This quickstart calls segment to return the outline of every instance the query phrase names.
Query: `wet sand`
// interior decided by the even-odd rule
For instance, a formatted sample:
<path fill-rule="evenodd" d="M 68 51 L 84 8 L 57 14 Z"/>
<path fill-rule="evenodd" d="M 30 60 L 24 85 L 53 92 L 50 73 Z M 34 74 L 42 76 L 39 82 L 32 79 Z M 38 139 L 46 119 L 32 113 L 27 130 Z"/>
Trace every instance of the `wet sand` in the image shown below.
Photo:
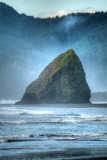
<path fill-rule="evenodd" d="M 107 160 L 107 147 L 100 148 L 100 147 L 98 148 L 79 148 L 77 149 L 75 148 L 64 150 L 55 151 L 55 150 L 39 152 L 35 152 L 23 154 L 12 155 L 10 156 L 0 157 L 0 160 L 8 160 L 6 159 L 11 160 Z"/>

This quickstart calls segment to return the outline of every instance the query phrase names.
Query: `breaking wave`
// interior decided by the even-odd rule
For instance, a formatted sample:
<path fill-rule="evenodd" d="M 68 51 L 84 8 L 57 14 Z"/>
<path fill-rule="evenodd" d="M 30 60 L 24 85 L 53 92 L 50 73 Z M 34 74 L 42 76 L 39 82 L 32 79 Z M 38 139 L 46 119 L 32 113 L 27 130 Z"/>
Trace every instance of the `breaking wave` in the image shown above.
<path fill-rule="evenodd" d="M 41 140 L 39 141 L 44 140 L 59 140 L 57 141 L 64 140 L 81 140 L 79 141 L 88 140 L 100 140 L 100 141 L 102 140 L 107 141 L 107 133 L 101 132 L 97 133 L 80 133 L 64 134 L 42 134 L 38 135 L 34 134 L 30 134 L 16 135 L 4 136 L 0 136 L 0 143 L 12 142 L 25 141 L 30 141 Z"/>
<path fill-rule="evenodd" d="M 1 111 L 0 116 L 1 114 L 1 116 L 5 114 L 6 115 L 22 115 L 22 118 L 20 119 L 14 119 L 14 121 L 10 119 L 6 120 L 8 119 L 0 119 L 0 124 L 14 124 L 18 125 L 25 124 L 34 123 L 32 124 L 41 123 L 48 123 L 59 124 L 68 123 L 66 124 L 73 123 L 87 123 L 85 122 L 94 123 L 107 123 L 107 115 L 93 115 L 83 114 L 73 115 L 75 114 L 66 116 L 55 115 L 53 111 L 31 111 L 25 110 L 21 111 L 19 110 L 16 112 L 12 111 L 10 112 L 8 108 L 8 111 L 4 112 L 6 111 Z M 33 116 L 35 118 L 29 118 L 24 119 L 23 116 L 24 115 L 25 115 L 29 117 L 29 116 Z M 36 118 L 35 116 L 36 114 Z"/>
<path fill-rule="evenodd" d="M 14 104 L 19 100 L 7 100 L 4 99 L 0 100 L 0 102 L 1 105 L 8 104 Z"/>
<path fill-rule="evenodd" d="M 97 102 L 92 101 L 92 104 L 107 104 L 107 100 L 105 103 L 104 101 L 100 102 L 99 101 Z"/>
<path fill-rule="evenodd" d="M 97 119 L 91 120 L 93 119 L 89 120 L 91 119 L 88 120 L 84 119 L 86 120 L 82 119 L 78 120 L 74 119 L 59 119 L 61 118 L 57 119 L 47 119 L 49 118 L 45 119 L 44 118 L 42 119 L 32 120 L 26 121 L 28 120 L 18 120 L 14 121 L 2 120 L 0 118 L 0 124 L 16 124 L 17 125 L 26 124 L 35 123 L 33 124 L 40 123 L 48 123 L 53 124 L 51 123 L 56 124 L 58 124 L 63 123 L 61 124 L 66 123 L 75 123 L 84 122 L 82 123 L 88 122 L 97 123 L 102 122 L 103 123 L 107 123 L 107 119 L 105 120 Z"/>
<path fill-rule="evenodd" d="M 0 115 L 46 115 L 55 113 L 52 111 L 48 111 L 44 110 L 45 111 L 41 110 L 43 111 L 39 110 L 34 111 L 36 110 L 23 109 L 12 107 L 8 108 L 10 107 L 6 108 L 8 107 L 4 108 L 5 107 L 2 108 L 1 106 L 0 111 Z"/>
<path fill-rule="evenodd" d="M 23 120 L 19 120 L 15 121 L 16 120 L 12 121 L 8 120 L 4 120 L 0 119 L 0 124 L 19 124 L 17 125 L 22 124 L 27 124 L 27 121 Z"/>

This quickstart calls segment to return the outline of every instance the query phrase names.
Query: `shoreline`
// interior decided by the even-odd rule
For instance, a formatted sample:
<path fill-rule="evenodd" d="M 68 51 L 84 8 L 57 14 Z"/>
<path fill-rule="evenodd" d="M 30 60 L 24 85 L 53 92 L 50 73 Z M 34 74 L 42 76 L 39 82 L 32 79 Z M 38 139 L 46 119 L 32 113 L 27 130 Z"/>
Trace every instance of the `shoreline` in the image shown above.
<path fill-rule="evenodd" d="M 37 158 L 27 157 L 28 156 L 24 157 L 20 158 L 22 157 L 17 158 L 19 157 L 10 157 L 6 156 L 8 157 L 0 158 L 0 160 L 13 160 L 11 159 L 15 160 L 47 160 L 46 158 L 42 158 L 42 159 L 41 158 Z M 66 157 L 66 159 L 65 158 L 63 159 L 64 158 L 61 159 L 59 156 L 60 160 L 106 160 L 107 160 L 107 156 L 105 157 L 99 157 L 85 158 L 77 159 L 79 158 L 72 158 L 74 159 Z M 48 157 L 48 160 L 53 160 L 58 160 L 58 158 L 53 159 L 52 157 L 49 159 Z"/>
<path fill-rule="evenodd" d="M 49 105 L 49 107 L 53 106 L 56 107 L 65 107 L 66 104 L 66 107 L 82 107 L 80 108 L 85 107 L 107 107 L 107 104 L 101 103 L 93 103 L 95 104 L 89 103 L 64 103 L 60 104 L 17 104 L 19 105 L 13 104 L 17 106 L 23 106 L 21 105 L 26 106 L 39 107 L 46 107 L 44 106 L 48 107 Z"/>
<path fill-rule="evenodd" d="M 51 151 L 50 150 L 46 151 L 38 151 L 26 153 L 22 153 L 18 154 L 20 153 L 13 155 L 9 155 L 0 157 L 0 160 L 8 160 L 6 159 L 11 160 L 11 159 L 16 160 L 44 160 L 42 159 L 47 160 L 60 160 L 58 159 L 63 160 L 107 160 L 107 147 L 100 147 L 94 148 L 96 147 L 92 148 L 94 147 L 90 148 L 71 148 L 63 150 L 58 150 L 60 149 Z"/>
<path fill-rule="evenodd" d="M 28 106 L 32 107 L 30 106 L 35 107 L 44 107 L 42 108 L 47 107 L 62 107 L 62 108 L 66 106 L 67 107 L 74 107 L 72 108 L 77 107 L 81 108 L 86 107 L 84 108 L 89 107 L 107 107 L 107 103 L 99 103 L 95 102 L 97 103 L 63 103 L 59 104 L 61 103 L 49 104 L 45 104 L 47 103 L 43 104 L 42 103 L 40 104 L 41 103 L 35 104 L 15 104 L 17 103 L 13 104 L 0 104 L 0 106 L 5 106 L 9 105 L 14 106 L 14 105 L 17 106 L 21 106 L 30 107 Z"/>

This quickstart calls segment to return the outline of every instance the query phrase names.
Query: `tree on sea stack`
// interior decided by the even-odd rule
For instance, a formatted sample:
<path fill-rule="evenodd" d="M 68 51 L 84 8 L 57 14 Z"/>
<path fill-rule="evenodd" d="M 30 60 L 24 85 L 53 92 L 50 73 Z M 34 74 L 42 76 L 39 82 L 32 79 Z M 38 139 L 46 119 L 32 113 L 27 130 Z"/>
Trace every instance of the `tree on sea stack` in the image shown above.
<path fill-rule="evenodd" d="M 24 95 L 20 102 L 16 103 L 19 104 L 25 104 L 50 103 L 85 103 L 89 102 L 90 96 L 90 90 L 86 81 L 85 76 L 85 75 L 82 64 L 78 57 L 72 49 L 69 49 L 69 50 L 61 54 L 50 63 L 41 73 L 37 79 L 28 86 Z"/>

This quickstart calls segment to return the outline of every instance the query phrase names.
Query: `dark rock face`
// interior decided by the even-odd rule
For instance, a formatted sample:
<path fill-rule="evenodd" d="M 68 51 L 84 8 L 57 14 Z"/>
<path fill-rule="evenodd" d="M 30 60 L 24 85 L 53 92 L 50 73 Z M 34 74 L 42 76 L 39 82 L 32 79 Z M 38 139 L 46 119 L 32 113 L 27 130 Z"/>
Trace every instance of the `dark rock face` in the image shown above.
<path fill-rule="evenodd" d="M 90 90 L 87 83 L 85 78 L 85 74 L 81 63 L 78 57 L 72 49 L 69 50 L 65 52 L 60 55 L 49 64 L 41 73 L 38 79 L 33 82 L 28 86 L 24 95 L 20 103 L 26 104 L 41 103 L 82 103 L 89 102 L 90 96 Z"/>

